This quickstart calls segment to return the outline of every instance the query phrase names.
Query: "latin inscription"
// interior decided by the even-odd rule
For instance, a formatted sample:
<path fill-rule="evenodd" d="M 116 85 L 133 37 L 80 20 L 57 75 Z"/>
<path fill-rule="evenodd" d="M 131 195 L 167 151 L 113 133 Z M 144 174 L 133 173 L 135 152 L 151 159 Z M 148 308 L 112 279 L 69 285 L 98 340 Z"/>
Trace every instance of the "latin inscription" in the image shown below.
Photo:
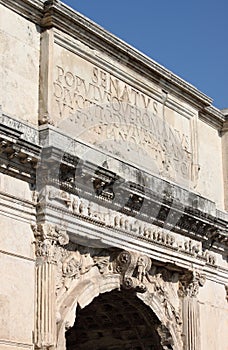
<path fill-rule="evenodd" d="M 189 136 L 173 128 L 165 121 L 163 113 L 163 105 L 145 94 L 126 84 L 110 74 L 96 67 L 90 67 L 89 79 L 87 70 L 87 79 L 71 71 L 65 69 L 61 66 L 56 66 L 54 85 L 54 96 L 58 113 L 60 117 L 60 125 L 66 131 L 71 133 L 71 136 L 90 142 L 106 151 L 113 153 L 125 159 L 138 163 L 139 159 L 150 168 L 152 159 L 156 164 L 156 169 L 150 169 L 155 171 L 162 175 L 168 176 L 175 179 L 177 174 L 186 179 L 189 179 L 191 168 L 191 148 Z"/>
<path fill-rule="evenodd" d="M 157 102 L 152 100 L 151 98 L 130 87 L 111 75 L 93 66 L 90 83 L 86 81 L 83 78 L 69 71 L 65 71 L 62 67 L 57 66 L 57 78 L 54 84 L 54 95 L 58 104 L 60 117 L 65 117 L 70 114 L 74 113 L 78 110 L 84 110 L 93 107 L 99 107 L 101 115 L 103 109 L 108 107 L 111 103 L 115 105 L 115 111 L 121 114 L 126 113 L 126 110 L 132 113 L 134 113 L 137 118 L 142 118 L 140 109 L 152 110 L 153 114 L 157 116 L 158 108 Z"/>

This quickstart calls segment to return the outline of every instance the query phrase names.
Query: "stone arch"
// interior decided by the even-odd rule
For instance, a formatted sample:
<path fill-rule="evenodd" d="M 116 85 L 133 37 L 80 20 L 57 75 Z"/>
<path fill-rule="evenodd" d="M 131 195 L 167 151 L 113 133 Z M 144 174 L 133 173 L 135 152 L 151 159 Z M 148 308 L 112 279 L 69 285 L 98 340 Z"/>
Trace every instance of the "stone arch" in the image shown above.
<path fill-rule="evenodd" d="M 72 350 L 76 348 L 80 350 L 90 349 L 97 350 L 105 349 L 106 350 L 111 348 L 117 350 L 132 349 L 163 350 L 159 333 L 157 329 L 160 323 L 155 314 L 140 300 L 139 300 L 134 292 L 122 289 L 121 291 L 116 290 L 106 293 L 100 294 L 93 302 L 83 309 L 78 309 L 77 317 L 74 326 L 66 332 L 66 344 L 67 350 Z"/>
<path fill-rule="evenodd" d="M 78 304 L 81 309 L 85 307 L 93 301 L 95 297 L 99 296 L 101 294 L 109 292 L 116 289 L 120 289 L 120 276 L 116 274 L 111 274 L 109 275 L 101 276 L 97 275 L 97 276 L 90 279 L 83 280 L 75 285 L 70 292 L 67 292 L 65 297 L 59 307 L 58 312 L 60 320 L 59 319 L 57 330 L 57 349 L 61 350 L 65 349 L 65 330 L 73 326 L 76 316 L 76 311 Z"/>
<path fill-rule="evenodd" d="M 123 288 L 121 274 L 111 273 L 107 275 L 101 275 L 90 278 L 82 279 L 76 283 L 74 287 L 70 291 L 66 293 L 65 297 L 59 307 L 59 312 L 61 316 L 61 319 L 58 324 L 57 350 L 62 350 L 66 349 L 65 338 L 65 332 L 74 325 L 78 305 L 82 309 L 94 301 L 94 298 L 104 293 L 110 292 L 117 289 Z M 135 290 L 131 290 L 156 316 L 160 323 L 159 329 L 158 330 L 161 341 L 162 349 L 167 350 L 182 350 L 182 344 L 179 333 L 177 331 L 175 316 L 173 319 L 167 317 L 164 304 L 156 293 L 152 294 L 148 292 L 139 293 Z"/>
<path fill-rule="evenodd" d="M 162 307 L 160 298 L 155 294 L 152 298 L 146 294 L 137 293 L 137 297 L 144 302 L 144 304 L 148 306 L 155 314 L 161 323 L 159 330 L 159 334 L 161 338 L 161 342 L 165 350 L 172 349 L 179 350 L 183 349 L 182 341 L 181 336 L 182 338 L 182 328 L 177 326 L 181 325 L 181 321 L 179 319 L 177 320 L 175 315 L 171 318 L 167 317 L 167 309 Z M 165 306 L 168 308 L 168 305 Z"/>

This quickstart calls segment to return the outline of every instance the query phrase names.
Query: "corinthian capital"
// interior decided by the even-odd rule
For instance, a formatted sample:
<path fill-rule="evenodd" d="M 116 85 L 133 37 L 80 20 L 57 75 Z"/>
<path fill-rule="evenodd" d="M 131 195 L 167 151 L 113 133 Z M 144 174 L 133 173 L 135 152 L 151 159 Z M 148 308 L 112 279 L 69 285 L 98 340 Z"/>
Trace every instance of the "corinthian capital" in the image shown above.
<path fill-rule="evenodd" d="M 198 294 L 200 287 L 203 287 L 206 281 L 206 276 L 198 271 L 193 271 L 186 274 L 181 277 L 180 282 L 179 295 L 183 297 L 187 296 L 190 297 L 196 297 Z"/>
<path fill-rule="evenodd" d="M 32 227 L 36 241 L 36 256 L 39 258 L 43 257 L 44 259 L 45 257 L 48 262 L 54 261 L 54 257 L 56 252 L 56 247 L 59 246 L 63 246 L 69 243 L 69 237 L 64 227 L 57 225 L 45 223 L 46 224 L 33 225 Z"/>

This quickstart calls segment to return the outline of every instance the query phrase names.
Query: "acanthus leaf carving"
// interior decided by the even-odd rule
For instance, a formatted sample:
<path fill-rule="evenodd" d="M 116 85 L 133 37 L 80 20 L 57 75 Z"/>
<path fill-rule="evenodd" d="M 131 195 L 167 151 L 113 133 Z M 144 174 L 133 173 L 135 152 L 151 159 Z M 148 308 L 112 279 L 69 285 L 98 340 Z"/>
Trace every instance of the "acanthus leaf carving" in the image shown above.
<path fill-rule="evenodd" d="M 186 273 L 188 274 L 183 275 L 180 281 L 179 295 L 182 297 L 195 297 L 198 295 L 200 287 L 203 287 L 206 281 L 206 276 L 198 271 L 195 271 L 195 270 L 191 272 Z"/>
<path fill-rule="evenodd" d="M 35 243 L 36 245 L 36 254 L 37 258 L 42 258 L 50 262 L 56 263 L 56 255 L 57 251 L 56 247 L 59 246 L 64 246 L 69 243 L 69 237 L 67 233 L 65 228 L 61 226 L 47 223 L 44 224 L 32 225 L 33 232 L 36 239 Z"/>

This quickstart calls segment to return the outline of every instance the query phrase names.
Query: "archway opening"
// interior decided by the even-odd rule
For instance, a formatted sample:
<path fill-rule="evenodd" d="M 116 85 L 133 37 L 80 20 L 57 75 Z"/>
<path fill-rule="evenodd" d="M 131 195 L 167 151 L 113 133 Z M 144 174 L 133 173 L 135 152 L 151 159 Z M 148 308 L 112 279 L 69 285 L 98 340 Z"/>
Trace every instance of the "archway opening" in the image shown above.
<path fill-rule="evenodd" d="M 160 338 L 156 330 L 159 327 L 160 323 L 152 310 L 141 301 L 137 297 L 134 293 L 126 291 L 118 291 L 116 290 L 111 292 L 102 294 L 95 298 L 92 303 L 83 309 L 77 311 L 77 316 L 74 326 L 66 332 L 66 346 L 67 350 L 162 350 L 163 348 L 160 344 Z"/>

